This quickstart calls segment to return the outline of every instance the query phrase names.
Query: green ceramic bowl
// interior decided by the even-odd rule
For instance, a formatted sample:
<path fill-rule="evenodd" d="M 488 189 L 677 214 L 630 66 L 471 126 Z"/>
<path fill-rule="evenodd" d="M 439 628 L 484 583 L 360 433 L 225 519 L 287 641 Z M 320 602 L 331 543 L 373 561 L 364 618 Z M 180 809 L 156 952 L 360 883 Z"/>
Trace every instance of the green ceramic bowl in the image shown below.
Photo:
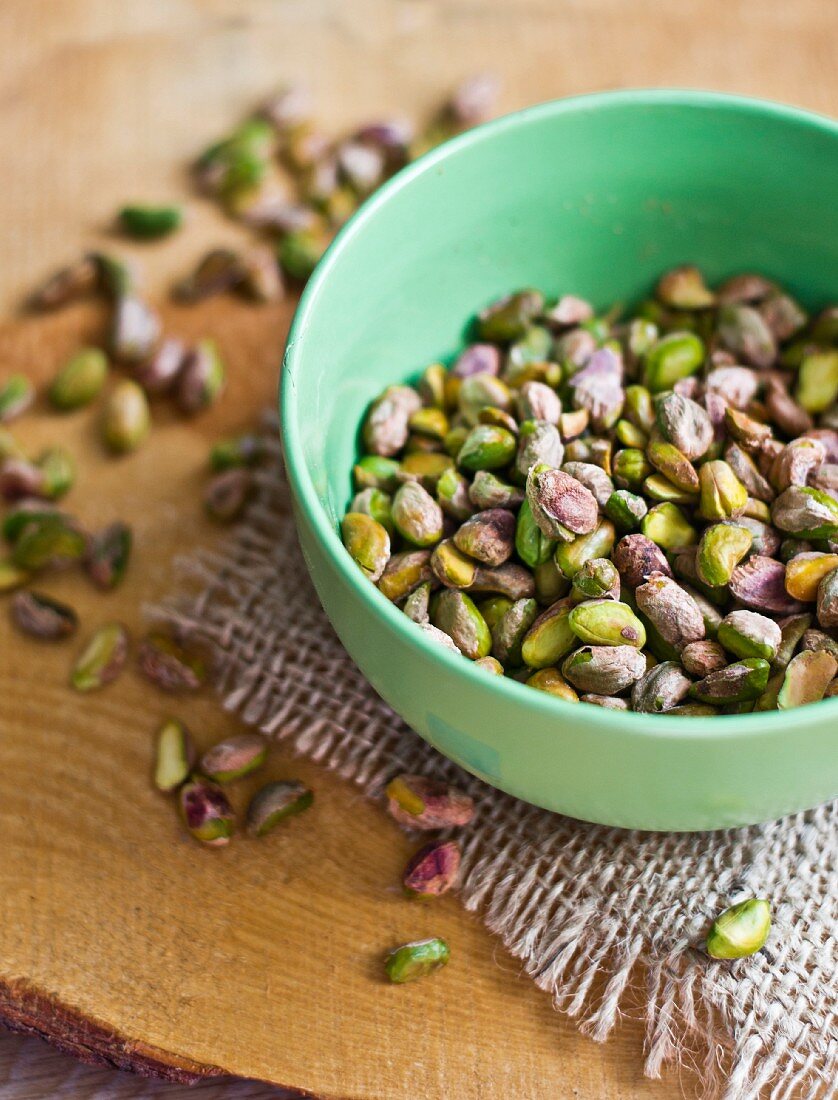
<path fill-rule="evenodd" d="M 838 795 L 838 698 L 788 712 L 689 719 L 621 713 L 561 701 L 510 680 L 493 677 L 431 642 L 365 579 L 341 546 L 337 527 L 351 495 L 350 470 L 357 453 L 358 427 L 368 402 L 389 382 L 416 378 L 424 365 L 457 353 L 468 317 L 493 298 L 525 285 L 580 294 L 603 306 L 644 296 L 662 269 L 687 261 L 698 263 L 712 281 L 746 269 L 774 275 L 810 306 L 835 299 L 838 279 L 838 126 L 829 120 L 772 104 L 698 92 L 613 92 L 541 105 L 485 125 L 430 153 L 379 190 L 343 230 L 307 286 L 290 335 L 283 371 L 281 412 L 285 455 L 303 550 L 321 601 L 345 647 L 378 693 L 427 741 L 480 778 L 525 800 L 581 819 L 640 829 L 701 830 L 758 822 L 817 804 Z"/>

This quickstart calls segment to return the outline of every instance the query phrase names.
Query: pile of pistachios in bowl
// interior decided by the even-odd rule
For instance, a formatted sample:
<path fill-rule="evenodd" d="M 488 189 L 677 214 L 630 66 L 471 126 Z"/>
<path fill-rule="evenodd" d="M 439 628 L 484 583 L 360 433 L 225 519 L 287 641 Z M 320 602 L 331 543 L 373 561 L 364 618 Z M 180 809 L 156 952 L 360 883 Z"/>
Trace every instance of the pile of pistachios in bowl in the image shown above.
<path fill-rule="evenodd" d="M 646 713 L 713 715 L 784 709 L 838 695 L 838 305 L 810 313 L 775 281 L 757 274 L 738 274 L 712 289 L 696 266 L 686 265 L 664 273 L 651 297 L 626 316 L 619 306 L 599 314 L 587 300 L 568 294 L 550 302 L 540 290 L 522 289 L 489 305 L 474 318 L 474 340 L 448 366 L 433 362 L 414 385 L 392 384 L 371 403 L 361 430 L 363 452 L 353 470 L 355 492 L 341 526 L 344 545 L 363 573 L 427 635 L 495 675 L 505 675 L 567 701 Z"/>

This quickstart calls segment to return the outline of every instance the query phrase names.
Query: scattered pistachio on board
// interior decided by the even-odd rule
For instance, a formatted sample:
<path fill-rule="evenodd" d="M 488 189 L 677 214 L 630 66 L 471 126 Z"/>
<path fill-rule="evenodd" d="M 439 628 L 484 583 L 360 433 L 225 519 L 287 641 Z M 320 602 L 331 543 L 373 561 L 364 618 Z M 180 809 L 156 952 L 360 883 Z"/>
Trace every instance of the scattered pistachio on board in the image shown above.
<path fill-rule="evenodd" d="M 553 301 L 529 286 L 488 304 L 473 319 L 474 340 L 447 365 L 426 365 L 416 386 L 394 383 L 373 399 L 360 430 L 363 451 L 352 472 L 356 493 L 343 524 L 343 538 L 363 573 L 428 636 L 474 661 L 569 702 L 587 701 L 650 713 L 719 714 L 790 707 L 837 694 L 836 675 L 827 659 L 801 653 L 803 633 L 813 626 L 838 646 L 838 337 L 828 311 L 810 313 L 773 283 L 748 274 L 714 289 L 694 266 L 664 272 L 652 296 L 629 313 L 602 310 L 572 294 Z"/>
<path fill-rule="evenodd" d="M 100 688 L 112 682 L 119 676 L 127 661 L 129 644 L 128 633 L 125 627 L 119 623 L 110 623 L 100 628 L 93 634 L 76 660 L 71 673 L 71 687 L 80 692 L 89 692 Z"/>
<path fill-rule="evenodd" d="M 74 610 L 67 605 L 44 594 L 29 590 L 16 593 L 10 604 L 10 611 L 13 623 L 23 633 L 38 639 L 52 641 L 61 640 L 75 633 L 78 626 L 78 618 Z"/>
<path fill-rule="evenodd" d="M 146 678 L 164 691 L 175 693 L 198 690 L 206 680 L 207 674 L 206 664 L 200 655 L 191 651 L 172 637 L 158 630 L 147 635 L 140 644 L 137 656 L 138 668 Z"/>
<path fill-rule="evenodd" d="M 175 718 L 169 718 L 162 724 L 157 733 L 156 761 L 154 775 L 155 786 L 162 792 L 172 792 L 188 779 L 195 762 L 195 751 L 191 736 L 182 722 Z"/>
<path fill-rule="evenodd" d="M 117 218 L 119 226 L 128 236 L 141 240 L 155 240 L 169 235 L 181 226 L 184 214 L 179 206 L 155 206 L 134 204 L 124 206 L 119 212 Z"/>
<path fill-rule="evenodd" d="M 199 775 L 193 775 L 179 788 L 177 796 L 180 813 L 186 829 L 193 838 L 211 847 L 220 847 L 228 844 L 235 831 L 235 821 L 233 809 L 226 795 L 220 786 Z"/>
<path fill-rule="evenodd" d="M 400 984 L 412 981 L 427 976 L 447 964 L 450 957 L 450 950 L 448 944 L 440 938 L 435 937 L 405 944 L 391 951 L 386 957 L 384 966 L 387 978 L 393 983 Z"/>
<path fill-rule="evenodd" d="M 246 818 L 248 833 L 258 837 L 264 836 L 283 821 L 308 809 L 313 803 L 313 792 L 301 782 L 294 780 L 270 782 L 257 791 L 248 805 Z"/>
<path fill-rule="evenodd" d="M 203 754 L 200 761 L 200 772 L 217 783 L 224 784 L 240 779 L 259 769 L 263 764 L 267 756 L 267 744 L 264 738 L 257 734 L 246 733 L 229 738 L 214 745 Z"/>

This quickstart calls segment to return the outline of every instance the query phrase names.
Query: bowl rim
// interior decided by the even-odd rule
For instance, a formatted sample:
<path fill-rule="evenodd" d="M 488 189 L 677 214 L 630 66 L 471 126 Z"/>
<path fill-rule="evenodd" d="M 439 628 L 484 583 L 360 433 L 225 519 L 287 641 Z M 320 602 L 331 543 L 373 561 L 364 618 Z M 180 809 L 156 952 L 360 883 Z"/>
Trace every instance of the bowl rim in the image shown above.
<path fill-rule="evenodd" d="M 491 675 L 426 636 L 363 575 L 347 553 L 318 495 L 306 462 L 297 425 L 299 420 L 294 375 L 305 346 L 305 336 L 320 294 L 342 252 L 390 200 L 417 179 L 468 148 L 493 139 L 508 130 L 546 118 L 628 106 L 643 108 L 675 107 L 713 109 L 778 120 L 838 138 L 838 122 L 818 113 L 770 100 L 699 90 L 662 88 L 598 92 L 547 101 L 493 119 L 442 143 L 399 171 L 372 194 L 338 232 L 304 288 L 289 331 L 281 369 L 279 411 L 283 455 L 287 475 L 298 504 L 343 581 L 393 631 L 425 657 L 489 693 L 498 693 L 508 701 L 533 709 L 545 718 L 572 718 L 585 722 L 585 709 L 509 678 Z M 729 739 L 734 732 L 748 738 L 787 737 L 795 728 L 838 716 L 838 697 L 788 710 L 690 718 L 597 708 L 596 723 L 601 730 L 649 739 L 703 741 Z"/>

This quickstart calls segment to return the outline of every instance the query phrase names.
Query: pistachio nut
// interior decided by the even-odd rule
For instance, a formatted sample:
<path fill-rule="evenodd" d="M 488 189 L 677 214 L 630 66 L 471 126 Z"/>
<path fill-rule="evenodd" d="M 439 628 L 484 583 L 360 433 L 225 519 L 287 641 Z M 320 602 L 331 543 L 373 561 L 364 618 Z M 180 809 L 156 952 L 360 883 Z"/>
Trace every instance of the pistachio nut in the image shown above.
<path fill-rule="evenodd" d="M 474 816 L 474 800 L 459 789 L 445 782 L 422 776 L 404 773 L 392 779 L 385 788 L 389 812 L 398 823 L 409 828 L 428 830 L 434 830 L 467 825 Z"/>
<path fill-rule="evenodd" d="M 684 492 L 690 494 L 697 494 L 700 486 L 699 475 L 687 457 L 671 443 L 660 441 L 652 441 L 647 448 L 647 456 L 652 465 L 669 481 Z"/>
<path fill-rule="evenodd" d="M 680 310 L 701 310 L 711 308 L 715 303 L 715 295 L 706 285 L 701 271 L 693 265 L 684 265 L 673 269 L 661 276 L 656 287 L 656 296 L 663 305 Z"/>
<path fill-rule="evenodd" d="M 816 629 L 806 629 L 800 641 L 801 649 L 805 651 L 824 651 L 838 659 L 838 641 L 823 631 Z"/>
<path fill-rule="evenodd" d="M 703 615 L 695 600 L 686 590 L 670 577 L 660 573 L 653 573 L 646 582 L 636 588 L 635 593 L 638 608 L 655 627 L 665 641 L 680 650 L 690 642 L 703 640 L 706 632 Z"/>
<path fill-rule="evenodd" d="M 729 661 L 724 649 L 717 641 L 709 640 L 688 643 L 681 652 L 681 662 L 687 673 L 698 678 L 702 678 L 713 672 L 725 667 Z"/>
<path fill-rule="evenodd" d="M 781 710 L 821 700 L 830 684 L 838 672 L 838 660 L 825 650 L 806 650 L 793 657 L 788 665 L 783 682 L 777 697 L 777 707 Z"/>
<path fill-rule="evenodd" d="M 535 598 L 541 606 L 548 606 L 568 593 L 570 583 L 558 567 L 556 561 L 552 558 L 542 564 L 535 567 L 533 571 L 534 591 Z"/>
<path fill-rule="evenodd" d="M 161 690 L 174 693 L 199 690 L 207 678 L 207 669 L 204 661 L 198 653 L 191 651 L 172 637 L 161 632 L 152 632 L 145 637 L 139 647 L 137 657 L 138 670 Z"/>
<path fill-rule="evenodd" d="M 494 344 L 486 343 L 476 343 L 465 348 L 452 367 L 451 374 L 458 379 L 464 379 L 475 374 L 491 374 L 496 376 L 500 373 L 501 361 L 501 352 Z"/>
<path fill-rule="evenodd" d="M 559 424 L 559 429 L 562 440 L 568 444 L 577 441 L 579 436 L 588 428 L 590 417 L 588 410 L 583 408 L 561 413 Z"/>
<path fill-rule="evenodd" d="M 226 379 L 225 367 L 219 351 L 214 341 L 206 339 L 200 341 L 187 352 L 176 382 L 176 396 L 178 404 L 182 411 L 188 415 L 193 415 L 214 403 L 223 390 Z"/>
<path fill-rule="evenodd" d="M 450 948 L 443 939 L 435 937 L 405 944 L 391 951 L 386 957 L 384 965 L 386 976 L 392 983 L 401 984 L 427 976 L 446 965 L 450 958 Z"/>
<path fill-rule="evenodd" d="M 591 424 L 595 431 L 600 432 L 612 428 L 622 414 L 625 398 L 623 383 L 624 372 L 621 349 L 616 343 L 610 342 L 596 350 L 583 366 L 573 373 L 569 383 L 575 407 L 587 409 L 590 415 Z"/>
<path fill-rule="evenodd" d="M 470 588 L 474 583 L 478 567 L 478 563 L 462 551 L 454 544 L 453 540 L 445 539 L 438 543 L 432 553 L 430 560 L 430 567 L 436 579 L 447 588 L 460 589 Z"/>
<path fill-rule="evenodd" d="M 132 294 L 117 297 L 114 307 L 109 336 L 109 349 L 112 356 L 117 362 L 135 364 L 146 360 L 153 352 L 158 343 L 161 333 L 161 322 L 157 313 L 143 300 Z"/>
<path fill-rule="evenodd" d="M 431 591 L 431 582 L 427 581 L 418 586 L 405 600 L 402 609 L 405 614 L 413 621 L 419 624 L 429 623 L 429 610 Z"/>
<path fill-rule="evenodd" d="M 618 421 L 614 430 L 617 439 L 624 447 L 644 450 L 648 444 L 649 438 L 647 434 L 641 429 L 637 427 L 627 419 L 623 418 Z"/>
<path fill-rule="evenodd" d="M 522 664 L 522 643 L 538 615 L 538 605 L 535 599 L 527 598 L 512 602 L 501 616 L 490 626 L 492 642 L 491 648 L 493 656 L 503 665 L 518 666 Z"/>
<path fill-rule="evenodd" d="M 608 696 L 591 693 L 586 693 L 581 696 L 581 701 L 608 709 L 625 711 L 629 709 L 629 705 L 628 700 L 613 696 Z"/>
<path fill-rule="evenodd" d="M 525 682 L 529 686 L 572 703 L 579 702 L 579 697 L 577 693 L 556 668 L 551 667 L 538 670 L 528 677 Z"/>
<path fill-rule="evenodd" d="M 210 518 L 221 523 L 229 523 L 240 517 L 254 493 L 256 488 L 252 472 L 245 469 L 230 469 L 213 477 L 204 490 L 203 501 L 205 511 Z"/>
<path fill-rule="evenodd" d="M 783 672 L 788 665 L 798 646 L 809 631 L 813 617 L 809 614 L 799 614 L 787 616 L 778 620 L 777 624 L 781 631 L 781 642 L 771 666 L 772 673 Z M 810 648 L 804 644 L 802 648 Z"/>
<path fill-rule="evenodd" d="M 589 490 L 595 498 L 600 509 L 604 509 L 614 490 L 614 484 L 603 468 L 593 463 L 570 461 L 563 464 L 562 471 L 572 477 Z"/>
<path fill-rule="evenodd" d="M 485 621 L 471 598 L 457 589 L 448 588 L 440 593 L 431 615 L 432 624 L 450 636 L 459 650 L 473 661 L 489 654 L 492 643 L 492 635 Z"/>
<path fill-rule="evenodd" d="M 353 468 L 353 481 L 356 489 L 376 488 L 389 492 L 393 491 L 399 486 L 398 475 L 400 468 L 400 463 L 388 457 L 373 454 L 363 456 Z"/>
<path fill-rule="evenodd" d="M 780 529 L 805 538 L 835 538 L 838 533 L 838 502 L 827 494 L 811 487 L 791 486 L 779 495 L 772 505 L 771 512 L 772 523 Z"/>
<path fill-rule="evenodd" d="M 785 585 L 786 566 L 781 562 L 755 554 L 735 568 L 730 578 L 729 587 L 732 596 L 747 607 L 757 611 L 783 615 L 792 615 L 805 611 L 805 605 L 788 594 Z"/>
<path fill-rule="evenodd" d="M 696 560 L 696 566 L 699 578 L 703 583 L 712 587 L 720 587 L 729 583 L 738 564 L 751 549 L 752 537 L 750 530 L 735 523 L 715 523 L 705 529 L 700 540 Z"/>
<path fill-rule="evenodd" d="M 579 536 L 570 542 L 559 542 L 555 552 L 555 560 L 558 567 L 565 577 L 572 580 L 584 563 L 592 558 L 607 557 L 612 551 L 616 537 L 616 533 L 613 525 L 608 519 L 600 519 L 590 533 Z"/>
<path fill-rule="evenodd" d="M 34 388 L 28 378 L 16 373 L 0 384 L 0 423 L 6 423 L 10 422 L 27 410 L 34 400 Z"/>
<path fill-rule="evenodd" d="M 468 491 L 469 499 L 476 509 L 485 509 L 499 507 L 514 508 L 520 505 L 524 498 L 523 490 L 506 482 L 493 473 L 487 470 L 477 470 Z"/>
<path fill-rule="evenodd" d="M 557 469 L 538 465 L 531 469 L 527 478 L 526 494 L 535 522 L 547 537 L 569 542 L 577 535 L 587 534 L 595 529 L 598 519 L 598 505 L 592 493 L 574 478 Z"/>
<path fill-rule="evenodd" d="M 766 688 L 768 682 L 770 667 L 768 662 L 761 658 L 751 657 L 729 665 L 722 669 L 712 672 L 691 687 L 690 694 L 700 701 L 718 705 L 744 702 L 756 700 Z"/>
<path fill-rule="evenodd" d="M 458 409 L 465 424 L 472 427 L 479 423 L 481 411 L 489 407 L 508 413 L 513 403 L 512 394 L 504 382 L 490 373 L 481 374 L 472 374 L 461 380 L 458 392 Z"/>
<path fill-rule="evenodd" d="M 443 512 L 436 500 L 417 482 L 409 481 L 400 487 L 394 496 L 391 512 L 393 522 L 398 532 L 406 539 L 415 545 L 423 548 L 435 545 L 442 538 L 443 526 Z"/>
<path fill-rule="evenodd" d="M 475 510 L 469 495 L 470 484 L 467 479 L 452 466 L 442 472 L 436 484 L 436 498 L 445 515 L 460 522 L 468 519 L 474 514 Z"/>
<path fill-rule="evenodd" d="M 99 268 L 93 255 L 86 255 L 78 260 L 54 273 L 29 296 L 28 307 L 34 310 L 49 310 L 57 308 L 93 293 L 99 287 Z"/>
<path fill-rule="evenodd" d="M 655 425 L 656 418 L 655 403 L 649 390 L 644 386 L 633 384 L 626 388 L 624 414 L 628 421 L 644 434 L 647 438 Z"/>
<path fill-rule="evenodd" d="M 246 776 L 259 769 L 267 758 L 267 744 L 264 738 L 257 734 L 246 733 L 228 738 L 214 745 L 203 754 L 200 763 L 200 773 L 217 783 L 222 784 L 235 781 Z"/>
<path fill-rule="evenodd" d="M 511 557 L 516 544 L 516 519 L 513 513 L 504 508 L 482 510 L 463 523 L 453 537 L 454 545 L 464 553 L 477 560 L 491 566 L 500 565 Z"/>
<path fill-rule="evenodd" d="M 793 598 L 806 602 L 814 602 L 817 598 L 818 590 L 821 580 L 830 573 L 838 568 L 838 554 L 811 552 L 804 552 L 793 557 L 787 562 L 785 581 L 787 591 Z"/>
<path fill-rule="evenodd" d="M 637 489 L 652 472 L 652 468 L 643 450 L 632 448 L 626 448 L 615 453 L 613 461 L 613 476 L 615 484 L 624 489 Z"/>
<path fill-rule="evenodd" d="M 406 891 L 412 896 L 433 897 L 442 895 L 454 886 L 458 877 L 461 860 L 461 852 L 458 842 L 451 840 L 434 840 L 420 848 L 409 860 L 404 870 L 402 880 Z"/>
<path fill-rule="evenodd" d="M 672 575 L 672 571 L 664 553 L 655 542 L 643 534 L 632 534 L 623 537 L 617 544 L 613 556 L 613 561 L 619 572 L 622 582 L 632 589 L 644 583 L 654 574 Z"/>
<path fill-rule="evenodd" d="M 564 449 L 558 429 L 554 424 L 545 420 L 528 420 L 521 423 L 515 463 L 515 471 L 522 479 L 526 479 L 532 467 L 542 464 L 551 467 L 557 467 L 561 465 L 564 455 Z"/>
<path fill-rule="evenodd" d="M 216 295 L 234 290 L 240 286 L 244 278 L 244 267 L 242 259 L 238 253 L 228 248 L 214 248 L 204 255 L 190 274 L 176 283 L 172 290 L 173 295 L 176 300 L 187 303 L 195 303 Z"/>
<path fill-rule="evenodd" d="M 247 829 L 250 834 L 257 837 L 265 836 L 281 822 L 308 809 L 313 803 L 313 792 L 301 782 L 294 780 L 287 781 L 273 781 L 260 788 L 253 796 L 248 806 L 246 816 Z"/>
<path fill-rule="evenodd" d="M 86 572 L 95 585 L 102 590 L 112 590 L 120 584 L 126 571 L 132 548 L 132 532 L 128 525 L 120 521 L 116 521 L 91 538 L 89 544 L 85 561 Z"/>
<path fill-rule="evenodd" d="M 604 511 L 620 531 L 629 532 L 637 529 L 648 511 L 648 507 L 643 497 L 624 489 L 617 489 L 611 495 L 605 505 Z"/>
<path fill-rule="evenodd" d="M 23 528 L 14 545 L 12 553 L 12 562 L 20 568 L 32 572 L 48 568 L 61 568 L 82 560 L 88 551 L 88 541 L 85 535 L 60 513 L 35 518 Z"/>
<path fill-rule="evenodd" d="M 711 521 L 735 517 L 743 511 L 747 503 L 748 497 L 747 489 L 737 477 L 728 463 L 721 460 L 712 460 L 704 463 L 699 469 L 700 491 L 699 515 L 706 520 Z"/>
<path fill-rule="evenodd" d="M 528 380 L 518 389 L 517 398 L 519 418 L 522 423 L 528 421 L 543 421 L 557 426 L 562 412 L 562 403 L 556 391 L 543 382 L 535 380 Z"/>
<path fill-rule="evenodd" d="M 183 218 L 182 209 L 177 206 L 151 206 L 134 204 L 125 206 L 118 212 L 118 221 L 121 228 L 127 235 L 139 240 L 149 240 L 156 239 L 169 235 L 181 226 Z"/>
<path fill-rule="evenodd" d="M 352 557 L 366 577 L 374 581 L 379 581 L 390 559 L 390 538 L 386 529 L 370 516 L 363 513 L 349 512 L 343 519 L 341 525 L 341 533 L 344 544 Z M 229 471 L 219 477 L 229 477 L 230 473 L 237 473 L 241 471 Z"/>
<path fill-rule="evenodd" d="M 524 500 L 519 510 L 516 522 L 515 533 L 515 549 L 519 557 L 527 566 L 534 569 L 551 559 L 557 545 L 557 540 L 549 538 L 545 535 L 535 521 L 528 501 Z"/>
<path fill-rule="evenodd" d="M 128 634 L 126 629 L 121 623 L 109 623 L 97 630 L 88 641 L 73 665 L 70 681 L 72 687 L 81 693 L 96 690 L 114 681 L 125 666 L 128 654 Z"/>
<path fill-rule="evenodd" d="M 63 639 L 75 633 L 78 625 L 78 618 L 74 610 L 65 604 L 41 593 L 29 590 L 16 593 L 10 604 L 11 621 L 23 633 L 40 640 L 54 641 Z"/>
<path fill-rule="evenodd" d="M 534 319 L 541 314 L 544 308 L 544 296 L 538 290 L 525 289 L 495 301 L 478 315 L 478 328 L 481 339 L 494 342 L 509 342 L 522 339 Z"/>
<path fill-rule="evenodd" d="M 101 425 L 103 441 L 109 450 L 117 454 L 124 454 L 134 451 L 145 439 L 149 433 L 151 425 L 150 412 L 145 393 L 138 383 L 127 379 L 119 381 L 107 398 Z"/>
<path fill-rule="evenodd" d="M 636 681 L 632 689 L 632 708 L 635 712 L 646 713 L 659 713 L 669 711 L 680 704 L 686 697 L 692 684 L 691 680 L 685 674 L 679 663 L 675 661 L 664 661 L 653 667 Z"/>
<path fill-rule="evenodd" d="M 443 631 L 429 622 L 423 623 L 417 624 L 424 635 L 436 644 L 461 657 L 460 651 L 451 637 Z"/>
<path fill-rule="evenodd" d="M 406 453 L 400 465 L 397 477 L 399 483 L 403 484 L 410 481 L 417 482 L 430 493 L 435 493 L 440 477 L 453 467 L 453 460 L 446 454 L 435 452 L 413 452 Z"/>
<path fill-rule="evenodd" d="M 817 618 L 821 627 L 825 629 L 833 629 L 838 627 L 838 570 L 833 570 L 822 578 L 818 586 L 817 595 Z"/>
<path fill-rule="evenodd" d="M 187 830 L 193 838 L 209 846 L 220 847 L 228 844 L 235 830 L 234 813 L 225 793 L 219 786 L 200 776 L 193 776 L 182 785 L 178 793 L 178 803 L 182 819 Z"/>
<path fill-rule="evenodd" d="M 771 557 L 779 552 L 781 545 L 781 540 L 779 535 L 772 526 L 761 520 L 743 514 L 736 518 L 736 525 L 747 530 L 751 533 L 751 543 L 748 553 Z"/>
<path fill-rule="evenodd" d="M 352 500 L 349 511 L 368 515 L 382 525 L 391 537 L 395 532 L 391 514 L 392 500 L 390 495 L 377 488 L 367 488 L 356 493 Z"/>
<path fill-rule="evenodd" d="M 777 355 L 777 343 L 775 337 L 762 315 L 751 306 L 739 304 L 725 304 L 719 309 L 716 332 L 719 342 L 735 356 L 738 361 L 762 369 L 770 368 Z"/>
<path fill-rule="evenodd" d="M 411 550 L 394 554 L 389 558 L 378 582 L 378 589 L 393 602 L 398 602 L 403 599 L 422 583 L 431 579 L 433 575 L 431 567 L 431 552 L 427 550 Z"/>
<path fill-rule="evenodd" d="M 175 386 L 187 354 L 186 346 L 178 339 L 166 336 L 147 359 L 135 365 L 132 376 L 149 396 L 154 396 L 168 393 Z"/>
<path fill-rule="evenodd" d="M 620 577 L 615 565 L 606 557 L 588 559 L 574 575 L 572 581 L 573 598 L 579 601 L 597 599 L 616 601 L 620 599 Z"/>
<path fill-rule="evenodd" d="M 771 926 L 769 901 L 762 898 L 750 898 L 728 908 L 713 922 L 706 940 L 706 951 L 709 956 L 716 959 L 736 959 L 750 956 L 761 950 L 767 940 Z"/>
<path fill-rule="evenodd" d="M 25 584 L 29 579 L 30 575 L 28 571 L 16 565 L 13 561 L 0 559 L 0 595 L 13 591 Z"/>
<path fill-rule="evenodd" d="M 500 620 L 513 605 L 514 601 L 504 596 L 491 596 L 479 601 L 478 606 L 481 614 L 492 632 Z"/>
<path fill-rule="evenodd" d="M 579 647 L 566 658 L 562 666 L 562 672 L 578 691 L 603 695 L 617 695 L 630 687 L 645 674 L 647 666 L 645 657 L 636 647 L 627 645 L 596 645 Z"/>
<path fill-rule="evenodd" d="M 673 550 L 694 544 L 697 539 L 696 531 L 683 512 L 674 502 L 667 501 L 657 504 L 648 511 L 641 522 L 641 534 L 664 550 Z"/>
<path fill-rule="evenodd" d="M 577 644 L 577 638 L 570 625 L 569 618 L 574 605 L 572 599 L 564 598 L 557 601 L 536 618 L 523 638 L 521 653 L 524 662 L 529 668 L 538 669 L 553 666 Z"/>
<path fill-rule="evenodd" d="M 643 383 L 653 394 L 671 389 L 678 380 L 694 374 L 703 364 L 705 356 L 704 343 L 692 332 L 672 332 L 660 338 L 644 354 Z"/>
<path fill-rule="evenodd" d="M 448 418 L 440 408 L 434 407 L 422 407 L 415 411 L 409 418 L 408 425 L 410 430 L 436 439 L 443 440 L 449 430 Z"/>
<path fill-rule="evenodd" d="M 506 429 L 491 425 L 479 424 L 472 428 L 462 445 L 456 459 L 458 466 L 468 471 L 491 470 L 505 467 L 509 465 L 516 451 L 517 443 L 514 435 Z"/>
<path fill-rule="evenodd" d="M 646 633 L 643 625 L 627 604 L 607 599 L 592 599 L 576 605 L 569 614 L 568 621 L 572 631 L 585 644 L 614 646 L 629 645 L 641 650 L 646 642 Z"/>
<path fill-rule="evenodd" d="M 814 352 L 805 356 L 799 368 L 796 400 L 805 411 L 812 414 L 819 414 L 824 412 L 838 400 L 838 348 L 827 351 Z"/>
<path fill-rule="evenodd" d="M 494 657 L 490 655 L 489 656 L 481 658 L 474 662 L 475 667 L 479 667 L 492 674 L 500 676 L 504 676 L 504 669 L 502 664 Z"/>
<path fill-rule="evenodd" d="M 772 501 L 776 494 L 771 484 L 762 474 L 753 459 L 739 444 L 730 443 L 725 451 L 725 460 L 741 483 L 744 485 L 749 496 L 768 503 Z"/>
<path fill-rule="evenodd" d="M 729 613 L 722 621 L 718 628 L 717 635 L 718 642 L 729 652 L 738 658 L 760 657 L 772 662 L 777 655 L 782 639 L 781 629 L 775 621 L 752 611 L 740 610 Z"/>
<path fill-rule="evenodd" d="M 723 417 L 724 428 L 729 436 L 749 451 L 757 451 L 767 442 L 771 440 L 772 431 L 769 425 L 757 420 L 743 412 L 728 405 L 724 408 Z"/>
<path fill-rule="evenodd" d="M 160 727 L 157 733 L 156 755 L 154 777 L 154 782 L 157 789 L 165 793 L 172 792 L 188 779 L 195 761 L 195 751 L 191 736 L 183 723 L 176 718 L 168 718 Z"/>

